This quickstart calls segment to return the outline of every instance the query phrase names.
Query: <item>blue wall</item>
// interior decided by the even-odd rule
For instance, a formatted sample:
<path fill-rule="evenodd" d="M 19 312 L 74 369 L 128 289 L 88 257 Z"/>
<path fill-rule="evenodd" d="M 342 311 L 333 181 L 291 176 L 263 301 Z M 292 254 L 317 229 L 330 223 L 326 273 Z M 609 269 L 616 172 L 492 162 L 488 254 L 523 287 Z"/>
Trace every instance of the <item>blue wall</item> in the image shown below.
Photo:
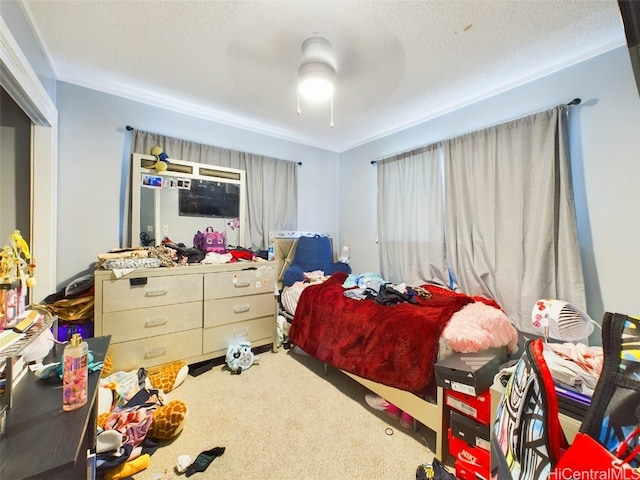
<path fill-rule="evenodd" d="M 294 143 L 147 105 L 119 97 L 61 82 L 58 86 L 59 134 L 58 209 L 58 283 L 64 284 L 92 266 L 97 254 L 121 246 L 121 238 L 128 173 L 130 168 L 130 134 L 124 127 L 131 125 L 139 129 L 211 145 L 259 154 L 304 163 L 299 167 L 299 188 L 298 229 L 306 231 L 338 232 L 338 219 L 336 213 L 339 209 L 338 154 Z"/>
<path fill-rule="evenodd" d="M 376 173 L 369 161 L 480 129 L 571 101 L 575 97 L 582 98 L 582 105 L 571 108 L 570 127 L 574 183 L 581 249 L 585 274 L 589 315 L 600 321 L 605 310 L 640 315 L 640 242 L 640 197 L 637 192 L 640 181 L 640 102 L 626 48 L 621 47 L 509 91 L 416 126 L 343 153 L 340 158 L 341 206 L 340 231 L 342 241 L 352 246 L 352 265 L 355 271 L 378 271 L 375 208 L 355 210 L 343 206 L 358 204 L 376 205 Z"/>

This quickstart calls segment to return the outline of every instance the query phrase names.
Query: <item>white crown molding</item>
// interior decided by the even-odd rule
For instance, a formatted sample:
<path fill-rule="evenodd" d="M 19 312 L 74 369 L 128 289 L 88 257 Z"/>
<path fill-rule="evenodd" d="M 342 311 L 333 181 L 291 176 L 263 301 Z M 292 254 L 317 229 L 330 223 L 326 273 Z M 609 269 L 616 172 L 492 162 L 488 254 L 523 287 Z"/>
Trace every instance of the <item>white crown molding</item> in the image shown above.
<path fill-rule="evenodd" d="M 34 124 L 41 126 L 53 126 L 57 124 L 58 118 L 58 111 L 30 64 L 11 33 L 4 19 L 0 15 L 0 83 L 10 95 L 21 107 L 30 118 Z"/>

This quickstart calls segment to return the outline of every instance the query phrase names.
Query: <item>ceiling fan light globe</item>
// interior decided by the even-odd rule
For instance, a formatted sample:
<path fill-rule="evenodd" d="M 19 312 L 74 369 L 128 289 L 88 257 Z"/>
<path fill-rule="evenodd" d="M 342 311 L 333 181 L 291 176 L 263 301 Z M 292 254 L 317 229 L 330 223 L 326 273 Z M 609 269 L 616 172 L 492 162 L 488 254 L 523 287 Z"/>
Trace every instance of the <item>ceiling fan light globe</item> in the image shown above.
<path fill-rule="evenodd" d="M 300 94 L 304 99 L 318 101 L 325 100 L 331 97 L 334 92 L 334 88 L 333 84 L 325 79 L 319 78 L 310 78 L 300 83 Z"/>
<path fill-rule="evenodd" d="M 331 98 L 335 90 L 334 79 L 335 81 L 335 70 L 330 65 L 320 62 L 310 62 L 301 66 L 299 70 L 299 94 L 304 98 L 308 100 L 320 101 Z"/>

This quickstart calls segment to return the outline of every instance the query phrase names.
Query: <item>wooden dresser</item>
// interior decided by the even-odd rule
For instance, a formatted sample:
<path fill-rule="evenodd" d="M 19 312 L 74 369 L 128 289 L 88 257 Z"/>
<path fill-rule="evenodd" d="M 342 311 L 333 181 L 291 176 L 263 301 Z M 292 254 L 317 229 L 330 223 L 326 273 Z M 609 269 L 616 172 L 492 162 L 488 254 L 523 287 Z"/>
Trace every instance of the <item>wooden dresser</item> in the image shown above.
<path fill-rule="evenodd" d="M 111 335 L 110 355 L 114 370 L 128 370 L 159 365 L 179 360 L 191 364 L 225 355 L 228 346 L 243 340 L 250 340 L 253 347 L 273 344 L 275 349 L 277 339 L 276 320 L 277 307 L 275 293 L 277 262 L 244 262 L 220 265 L 201 265 L 167 268 L 153 268 L 137 269 L 118 278 L 111 270 L 95 270 L 94 335 Z"/>

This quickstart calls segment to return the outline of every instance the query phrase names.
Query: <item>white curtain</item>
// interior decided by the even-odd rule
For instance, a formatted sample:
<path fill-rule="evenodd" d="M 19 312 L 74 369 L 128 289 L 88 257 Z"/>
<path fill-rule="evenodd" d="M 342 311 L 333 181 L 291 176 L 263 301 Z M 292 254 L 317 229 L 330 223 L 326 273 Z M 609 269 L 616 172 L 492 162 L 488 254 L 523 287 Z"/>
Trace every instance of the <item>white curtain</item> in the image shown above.
<path fill-rule="evenodd" d="M 193 142 L 134 129 L 132 133 L 131 153 L 139 153 L 148 154 L 155 145 L 160 146 L 171 157 L 187 161 L 245 170 L 247 183 L 247 227 L 243 246 L 253 249 L 267 249 L 269 230 L 297 230 L 297 163 Z"/>
<path fill-rule="evenodd" d="M 448 276 L 445 255 L 445 246 L 443 172 L 441 146 L 433 145 L 377 161 L 378 179 L 378 233 L 381 274 L 385 279 L 396 283 L 405 282 L 409 285 L 419 285 L 427 282 L 448 283 Z"/>
<path fill-rule="evenodd" d="M 456 282 L 465 293 L 489 296 L 497 300 L 517 328 L 523 331 L 535 332 L 531 325 L 531 309 L 538 298 L 557 298 L 585 308 L 586 300 L 577 231 L 567 134 L 567 106 L 556 108 L 444 142 L 445 173 L 446 237 L 447 258 Z"/>

